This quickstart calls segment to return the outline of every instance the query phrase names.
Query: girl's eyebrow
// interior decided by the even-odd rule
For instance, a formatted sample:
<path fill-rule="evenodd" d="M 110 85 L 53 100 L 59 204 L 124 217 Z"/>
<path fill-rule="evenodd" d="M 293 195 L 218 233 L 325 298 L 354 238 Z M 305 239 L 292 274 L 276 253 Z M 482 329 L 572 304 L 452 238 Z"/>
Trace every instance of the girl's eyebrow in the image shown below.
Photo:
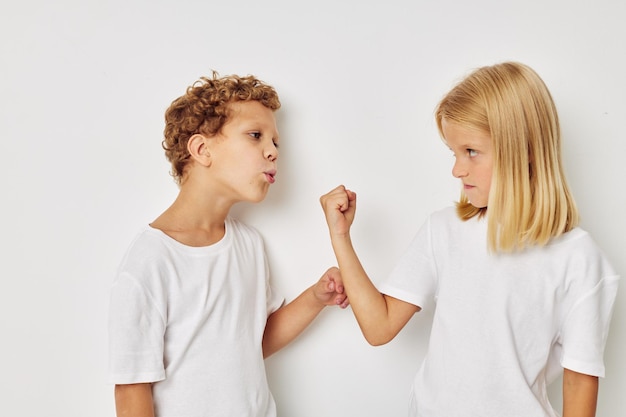
<path fill-rule="evenodd" d="M 476 149 L 480 148 L 480 145 L 474 144 L 472 144 L 467 142 L 462 144 L 461 144 L 457 147 L 460 149 Z M 452 149 L 452 147 L 448 145 L 447 145 L 449 149 L 453 150 Z"/>

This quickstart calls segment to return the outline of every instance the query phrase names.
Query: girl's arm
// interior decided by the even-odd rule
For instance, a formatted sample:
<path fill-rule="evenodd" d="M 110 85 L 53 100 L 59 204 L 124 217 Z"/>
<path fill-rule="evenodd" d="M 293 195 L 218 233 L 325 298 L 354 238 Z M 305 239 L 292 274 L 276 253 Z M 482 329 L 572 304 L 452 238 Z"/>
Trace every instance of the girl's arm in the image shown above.
<path fill-rule="evenodd" d="M 568 369 L 564 369 L 563 380 L 563 417 L 595 417 L 596 412 L 598 389 L 598 377 L 579 373 Z"/>
<path fill-rule="evenodd" d="M 140 383 L 138 384 L 121 384 L 115 386 L 115 395 L 116 413 L 117 417 L 154 417 L 154 410 L 152 398 L 152 383 Z"/>
<path fill-rule="evenodd" d="M 322 276 L 317 283 L 307 289 L 291 302 L 277 310 L 268 317 L 262 343 L 264 359 L 268 357 L 284 347 L 296 338 L 316 317 L 325 306 L 336 305 L 342 308 L 347 308 L 348 302 L 341 281 L 341 277 L 337 268 L 329 268 Z"/>
<path fill-rule="evenodd" d="M 325 213 L 330 232 L 332 245 L 339 265 L 345 290 L 350 302 L 354 314 L 365 338 L 371 345 L 382 345 L 392 340 L 420 308 L 411 304 L 380 293 L 369 278 L 361 264 L 353 247 L 349 233 L 356 209 L 356 194 L 341 185 L 319 199 L 321 203 Z"/>

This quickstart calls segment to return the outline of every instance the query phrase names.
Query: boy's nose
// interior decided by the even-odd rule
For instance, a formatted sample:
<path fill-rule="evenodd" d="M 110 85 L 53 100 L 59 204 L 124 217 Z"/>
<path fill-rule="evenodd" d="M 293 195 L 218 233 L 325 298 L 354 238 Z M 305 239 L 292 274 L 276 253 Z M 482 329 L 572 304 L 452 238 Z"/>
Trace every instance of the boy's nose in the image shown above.
<path fill-rule="evenodd" d="M 270 160 L 271 161 L 275 161 L 278 157 L 278 148 L 277 150 L 276 146 L 272 145 L 266 152 L 266 158 Z"/>

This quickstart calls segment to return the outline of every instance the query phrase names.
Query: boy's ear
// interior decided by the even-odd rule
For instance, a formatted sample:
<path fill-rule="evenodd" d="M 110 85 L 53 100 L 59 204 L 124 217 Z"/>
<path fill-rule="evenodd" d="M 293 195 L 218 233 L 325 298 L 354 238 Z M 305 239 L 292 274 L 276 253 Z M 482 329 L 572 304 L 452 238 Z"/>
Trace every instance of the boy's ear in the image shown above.
<path fill-rule="evenodd" d="M 188 151 L 190 154 L 191 158 L 202 165 L 207 166 L 207 167 L 211 165 L 211 157 L 208 144 L 209 139 L 203 135 L 199 134 L 195 134 L 189 138 L 187 146 Z"/>

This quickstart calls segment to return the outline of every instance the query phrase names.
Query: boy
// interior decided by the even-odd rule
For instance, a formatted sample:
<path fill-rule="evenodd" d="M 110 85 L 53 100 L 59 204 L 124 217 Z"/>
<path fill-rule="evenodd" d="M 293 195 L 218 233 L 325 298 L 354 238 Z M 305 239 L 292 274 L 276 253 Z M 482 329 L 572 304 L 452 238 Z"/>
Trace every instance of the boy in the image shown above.
<path fill-rule="evenodd" d="M 111 292 L 110 325 L 110 381 L 115 384 L 115 403 L 118 417 L 276 416 L 275 404 L 267 384 L 263 360 L 289 343 L 302 332 L 326 305 L 338 305 L 344 309 L 348 304 L 337 268 L 330 268 L 316 283 L 287 305 L 271 288 L 262 239 L 258 232 L 229 216 L 230 207 L 239 202 L 261 202 L 275 180 L 279 137 L 274 115 L 281 105 L 275 90 L 254 77 L 227 76 L 221 78 L 214 72 L 212 78 L 202 78 L 171 104 L 165 115 L 166 124 L 163 145 L 180 192 L 173 204 L 134 239 L 121 264 Z"/>

